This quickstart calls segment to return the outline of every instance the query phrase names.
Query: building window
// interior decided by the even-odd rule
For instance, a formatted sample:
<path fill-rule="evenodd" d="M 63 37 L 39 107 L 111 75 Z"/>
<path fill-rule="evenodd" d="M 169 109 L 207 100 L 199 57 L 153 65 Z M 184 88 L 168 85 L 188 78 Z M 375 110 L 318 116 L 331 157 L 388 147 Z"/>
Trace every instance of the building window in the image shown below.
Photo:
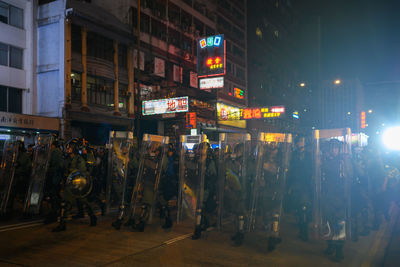
<path fill-rule="evenodd" d="M 71 75 L 71 95 L 72 101 L 81 101 L 81 74 L 74 72 L 72 72 Z"/>
<path fill-rule="evenodd" d="M 12 88 L 10 87 L 0 86 L 0 111 L 6 112 L 17 113 L 22 113 L 22 89 Z"/>
<path fill-rule="evenodd" d="M 71 47 L 72 51 L 77 53 L 81 54 L 82 50 L 82 38 L 81 27 L 77 25 L 73 24 L 72 23 L 71 32 L 71 38 L 72 42 L 71 43 Z"/>
<path fill-rule="evenodd" d="M 11 67 L 21 69 L 23 68 L 23 50 L 20 48 L 1 43 L 0 44 L 0 65 L 8 66 Z"/>
<path fill-rule="evenodd" d="M 113 54 L 114 53 L 113 42 L 112 40 L 92 32 L 88 32 L 87 35 L 87 55 L 92 57 L 99 58 L 113 62 Z"/>
<path fill-rule="evenodd" d="M 236 77 L 244 81 L 245 79 L 245 73 L 243 69 L 238 67 L 236 69 Z"/>
<path fill-rule="evenodd" d="M 8 66 L 8 45 L 7 45 L 0 43 L 0 65 Z"/>
<path fill-rule="evenodd" d="M 97 105 L 112 107 L 114 103 L 113 99 L 114 95 L 113 81 L 103 78 L 91 76 L 87 76 L 87 85 L 88 103 L 92 104 Z"/>
<path fill-rule="evenodd" d="M 118 63 L 119 67 L 124 68 L 122 69 L 127 69 L 127 46 L 122 44 L 119 44 L 118 47 Z"/>
<path fill-rule="evenodd" d="M 8 4 L 4 2 L 0 1 L 0 22 L 2 22 L 19 28 L 23 28 L 23 9 L 18 8 L 14 6 Z"/>
<path fill-rule="evenodd" d="M 22 69 L 23 65 L 23 50 L 19 48 L 11 46 L 10 47 L 10 67 L 19 68 L 17 69 Z"/>
<path fill-rule="evenodd" d="M 126 110 L 127 106 L 128 98 L 128 85 L 119 83 L 119 88 L 119 109 L 124 110 Z"/>
<path fill-rule="evenodd" d="M 164 41 L 166 41 L 166 26 L 164 23 L 157 21 L 159 20 L 152 19 L 152 35 L 155 37 Z"/>

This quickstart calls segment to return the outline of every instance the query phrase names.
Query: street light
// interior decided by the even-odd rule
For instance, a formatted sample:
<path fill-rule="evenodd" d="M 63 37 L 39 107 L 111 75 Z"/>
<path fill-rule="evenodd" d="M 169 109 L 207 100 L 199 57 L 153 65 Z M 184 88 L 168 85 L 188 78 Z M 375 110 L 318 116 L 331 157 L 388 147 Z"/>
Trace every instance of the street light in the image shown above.
<path fill-rule="evenodd" d="M 369 108 L 368 113 L 372 113 L 373 111 L 374 110 L 370 109 Z"/>
<path fill-rule="evenodd" d="M 303 82 L 302 81 L 299 85 L 301 86 L 299 87 L 305 87 L 306 84 Z"/>
<path fill-rule="evenodd" d="M 334 84 L 337 85 L 341 84 L 341 80 L 339 79 L 338 79 L 334 81 Z"/>
<path fill-rule="evenodd" d="M 351 115 L 351 112 L 347 112 L 347 115 Z"/>

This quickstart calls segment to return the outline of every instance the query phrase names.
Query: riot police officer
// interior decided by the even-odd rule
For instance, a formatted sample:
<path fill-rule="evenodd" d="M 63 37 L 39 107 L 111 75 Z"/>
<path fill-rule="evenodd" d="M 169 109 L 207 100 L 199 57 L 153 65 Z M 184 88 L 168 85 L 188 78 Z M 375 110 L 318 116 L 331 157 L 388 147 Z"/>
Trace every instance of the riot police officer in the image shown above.
<path fill-rule="evenodd" d="M 242 143 L 235 146 L 232 154 L 227 155 L 230 159 L 226 158 L 226 172 L 225 179 L 224 198 L 223 202 L 225 208 L 236 216 L 237 220 L 237 225 L 236 234 L 232 238 L 236 245 L 241 245 L 243 241 L 244 237 L 244 228 L 245 206 L 245 199 L 244 201 L 245 193 L 242 184 L 241 179 L 246 179 L 246 177 L 240 177 L 241 173 L 241 168 L 244 168 L 243 163 L 244 144 Z"/>
<path fill-rule="evenodd" d="M 216 194 L 217 186 L 217 175 L 216 160 L 209 144 L 210 143 L 206 143 L 207 149 L 206 155 L 207 155 L 205 167 L 204 199 L 203 208 L 201 219 L 201 223 L 200 226 L 196 226 L 192 239 L 195 240 L 201 238 L 201 232 L 207 229 L 211 225 L 215 225 L 217 216 L 216 214 L 217 208 Z M 197 149 L 198 154 L 201 149 Z"/>
<path fill-rule="evenodd" d="M 327 231 L 324 237 L 327 241 L 327 248 L 323 253 L 328 256 L 335 254 L 333 259 L 336 261 L 340 261 L 344 258 L 343 253 L 343 249 L 346 237 L 346 199 L 342 192 L 345 192 L 344 161 L 339 155 L 341 143 L 337 139 L 332 139 L 329 144 L 330 147 L 326 156 L 323 160 L 322 167 L 322 207 L 327 226 Z"/>
<path fill-rule="evenodd" d="M 53 141 L 51 145 L 51 151 L 50 158 L 45 187 L 46 197 L 49 202 L 51 206 L 51 209 L 45 221 L 45 223 L 53 222 L 57 220 L 57 213 L 59 209 L 60 202 L 60 198 L 59 194 L 61 189 L 61 184 L 63 176 L 64 170 L 64 162 L 63 155 L 59 147 L 58 141 Z"/>
<path fill-rule="evenodd" d="M 293 153 L 290 165 L 290 170 L 288 178 L 288 197 L 289 205 L 288 209 L 293 209 L 297 218 L 298 236 L 301 240 L 306 241 L 308 240 L 308 225 L 311 219 L 311 215 L 312 185 L 312 169 L 310 153 L 305 149 L 304 140 L 301 138 L 297 140 L 295 149 Z"/>
<path fill-rule="evenodd" d="M 64 183 L 63 193 L 61 205 L 60 216 L 60 222 L 58 226 L 52 230 L 53 232 L 57 232 L 66 230 L 66 219 L 71 208 L 72 203 L 78 199 L 79 199 L 86 208 L 90 219 L 90 226 L 95 226 L 97 223 L 97 218 L 94 214 L 91 206 L 87 200 L 86 195 L 91 192 L 86 188 L 90 188 L 90 182 L 91 182 L 88 178 L 86 163 L 83 158 L 79 154 L 79 148 L 77 144 L 72 144 L 67 164 L 68 177 Z M 80 190 L 83 189 L 87 191 L 82 197 Z"/>

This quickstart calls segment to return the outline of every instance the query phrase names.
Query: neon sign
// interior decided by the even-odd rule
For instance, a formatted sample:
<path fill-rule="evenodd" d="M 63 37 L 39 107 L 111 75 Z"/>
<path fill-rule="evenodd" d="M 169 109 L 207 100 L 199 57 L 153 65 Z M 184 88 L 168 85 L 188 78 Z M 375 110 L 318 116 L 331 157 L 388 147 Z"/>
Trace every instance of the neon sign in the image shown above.
<path fill-rule="evenodd" d="M 198 39 L 197 52 L 197 72 L 199 78 L 204 77 L 225 75 L 225 68 L 226 64 L 225 59 L 225 46 L 224 35 L 217 35 L 213 36 L 210 36 L 203 38 Z"/>
<path fill-rule="evenodd" d="M 166 114 L 171 113 L 183 112 L 187 112 L 189 110 L 188 97 L 186 96 L 187 97 L 182 97 L 163 99 L 144 101 L 142 103 L 142 114 L 145 115 Z"/>
<path fill-rule="evenodd" d="M 366 128 L 366 113 L 367 112 L 363 111 L 361 113 L 361 128 L 364 129 Z"/>
<path fill-rule="evenodd" d="M 239 99 L 244 99 L 244 92 L 243 90 L 238 88 L 234 88 L 234 97 L 238 98 Z"/>
<path fill-rule="evenodd" d="M 223 37 L 219 35 L 215 36 L 212 36 L 205 38 L 199 40 L 199 44 L 201 49 L 208 47 L 215 47 L 213 46 L 219 47 L 221 44 L 222 39 L 223 41 Z"/>
<path fill-rule="evenodd" d="M 285 108 L 284 106 L 274 107 L 271 108 L 267 107 L 245 108 L 240 108 L 232 107 L 218 103 L 218 105 L 222 106 L 218 109 L 218 119 L 223 121 L 226 120 L 250 120 L 257 119 L 278 118 L 284 114 Z"/>

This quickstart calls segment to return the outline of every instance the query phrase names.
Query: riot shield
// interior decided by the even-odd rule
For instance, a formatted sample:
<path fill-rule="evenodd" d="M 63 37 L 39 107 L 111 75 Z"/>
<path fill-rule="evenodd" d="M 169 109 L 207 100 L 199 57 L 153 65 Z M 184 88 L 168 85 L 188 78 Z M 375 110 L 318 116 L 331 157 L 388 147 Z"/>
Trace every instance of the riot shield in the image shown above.
<path fill-rule="evenodd" d="M 126 192 L 127 178 L 129 159 L 129 154 L 131 147 L 133 143 L 133 132 L 115 131 L 111 131 L 108 146 L 108 167 L 106 191 L 106 210 L 107 214 L 112 208 L 120 208 L 121 212 L 124 210 L 126 199 Z"/>
<path fill-rule="evenodd" d="M 177 216 L 177 223 L 181 223 L 185 221 L 195 224 L 200 224 L 202 207 L 204 200 L 205 167 L 206 163 L 206 135 L 182 135 L 180 141 L 179 179 L 178 209 Z"/>
<path fill-rule="evenodd" d="M 39 214 L 40 209 L 44 191 L 44 186 L 45 184 L 47 171 L 51 153 L 51 145 L 53 136 L 49 135 L 38 135 L 35 139 L 35 145 L 33 155 L 33 162 L 30 182 L 25 203 L 24 209 L 24 213 L 33 215 L 35 214 Z"/>
<path fill-rule="evenodd" d="M 130 205 L 130 214 L 135 218 L 139 217 L 136 222 L 145 224 L 146 223 L 151 223 L 155 211 L 155 207 L 158 195 L 158 189 L 160 182 L 161 174 L 163 165 L 166 163 L 166 153 L 169 137 L 154 135 L 144 134 L 140 150 L 140 155 L 138 171 Z"/>
<path fill-rule="evenodd" d="M 351 235 L 351 192 L 352 172 L 351 145 L 351 130 L 348 128 L 344 129 L 314 130 L 313 151 L 314 172 L 313 176 L 314 184 L 314 207 L 313 211 L 314 233 L 315 237 L 326 240 L 344 240 Z"/>
<path fill-rule="evenodd" d="M 0 182 L 0 210 L 1 214 L 6 214 L 8 210 L 10 197 L 14 180 L 15 166 L 18 155 L 18 143 L 16 137 L 12 137 L 5 142 L 3 149 L 3 153 L 1 165 Z"/>
<path fill-rule="evenodd" d="M 248 194 L 247 188 L 249 187 L 251 172 L 248 167 L 252 165 L 249 163 L 251 151 L 251 138 L 250 134 L 226 133 L 221 133 L 219 143 L 220 148 L 218 158 L 218 174 L 219 178 L 218 187 L 218 228 L 221 230 L 223 226 L 228 227 L 234 222 L 242 232 L 243 226 L 245 216 L 248 210 L 247 200 Z"/>
<path fill-rule="evenodd" d="M 256 166 L 256 176 L 252 185 L 249 218 L 248 230 L 252 231 L 258 228 L 266 231 L 270 242 L 280 238 L 280 223 L 282 215 L 283 204 L 283 200 L 285 189 L 286 178 L 289 166 L 292 138 L 292 134 L 278 133 L 259 133 L 257 143 L 256 153 L 257 157 Z M 270 249 L 275 246 L 274 242 L 268 244 Z"/>

